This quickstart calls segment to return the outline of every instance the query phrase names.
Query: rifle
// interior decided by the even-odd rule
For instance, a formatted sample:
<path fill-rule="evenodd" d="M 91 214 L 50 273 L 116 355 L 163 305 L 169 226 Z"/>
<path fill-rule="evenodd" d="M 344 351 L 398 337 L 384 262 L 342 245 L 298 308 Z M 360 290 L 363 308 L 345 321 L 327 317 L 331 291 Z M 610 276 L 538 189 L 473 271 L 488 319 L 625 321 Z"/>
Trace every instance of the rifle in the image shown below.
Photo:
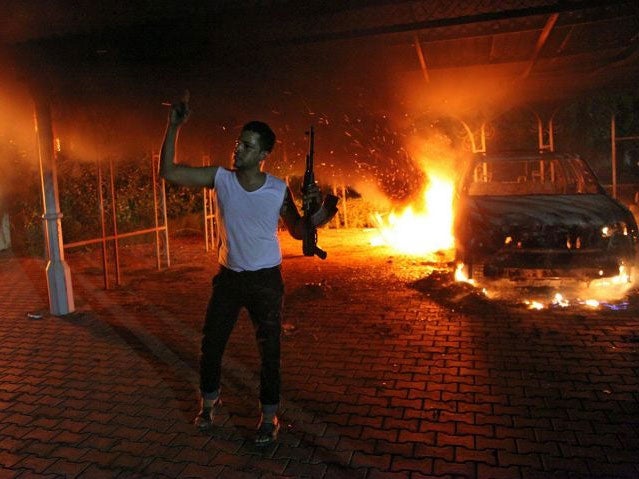
<path fill-rule="evenodd" d="M 321 205 L 316 201 L 303 202 L 303 219 L 305 226 L 303 240 L 303 252 L 304 256 L 312 256 L 316 255 L 321 259 L 326 259 L 327 253 L 317 246 L 317 228 L 313 224 L 312 215 L 320 209 Z M 306 167 L 303 180 L 302 189 L 302 193 L 305 194 L 310 186 L 315 184 L 315 180 L 313 168 L 314 156 L 314 129 L 311 125 L 309 135 L 309 149 L 306 158 Z M 334 215 L 337 210 L 336 206 L 338 198 L 332 195 L 326 195 L 323 206 Z"/>

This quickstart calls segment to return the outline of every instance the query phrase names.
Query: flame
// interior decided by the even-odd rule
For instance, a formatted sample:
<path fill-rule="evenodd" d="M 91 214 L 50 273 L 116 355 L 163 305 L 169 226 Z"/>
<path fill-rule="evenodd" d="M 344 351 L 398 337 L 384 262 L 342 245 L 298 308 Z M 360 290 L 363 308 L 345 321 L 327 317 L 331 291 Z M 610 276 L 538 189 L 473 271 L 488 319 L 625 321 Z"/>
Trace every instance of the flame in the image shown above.
<path fill-rule="evenodd" d="M 455 245 L 452 231 L 453 221 L 453 204 L 454 180 L 439 176 L 429 175 L 430 182 L 422 194 L 424 206 L 423 211 L 416 211 L 412 205 L 407 207 L 400 213 L 391 212 L 385 220 L 379 212 L 373 215 L 379 234 L 370 241 L 373 246 L 386 245 L 401 253 L 413 255 L 424 255 L 450 249 Z"/>
<path fill-rule="evenodd" d="M 619 268 L 619 274 L 616 276 L 608 278 L 604 278 L 592 281 L 590 287 L 595 290 L 603 288 L 614 287 L 622 287 L 622 288 L 631 283 L 630 275 L 628 273 L 625 266 L 621 265 Z"/>
<path fill-rule="evenodd" d="M 464 265 L 465 264 L 461 262 L 457 264 L 456 269 L 454 274 L 454 278 L 456 282 L 465 282 L 470 284 L 475 285 L 475 280 L 473 279 L 469 279 L 468 276 L 465 271 Z"/>
<path fill-rule="evenodd" d="M 371 239 L 370 244 L 374 246 L 387 246 L 400 253 L 411 255 L 427 256 L 436 253 L 453 253 L 454 243 L 453 228 L 454 212 L 453 208 L 454 180 L 447 174 L 428 172 L 429 183 L 422 193 L 420 202 L 407 207 L 401 212 L 392 211 L 385 216 L 377 212 L 372 215 L 377 227 L 377 235 Z M 573 305 L 597 309 L 603 306 L 611 306 L 612 302 L 621 301 L 632 286 L 633 281 L 625 266 L 621 265 L 617 276 L 597 279 L 590 282 L 587 287 L 554 293 L 546 298 L 524 299 L 524 303 L 530 310 L 543 310 L 547 308 L 566 308 Z M 493 284 L 498 290 L 488 290 L 484 284 L 478 284 L 475 279 L 468 279 L 463 263 L 457 263 L 454 275 L 455 282 L 465 282 L 475 287 L 481 288 L 483 295 L 491 299 L 507 297 L 511 287 L 504 289 Z M 513 241 L 509 236 L 506 241 Z"/>
<path fill-rule="evenodd" d="M 629 273 L 624 265 L 619 266 L 619 274 L 613 277 L 599 279 L 591 281 L 588 286 L 569 293 L 556 292 L 552 298 L 545 300 L 539 298 L 534 300 L 530 299 L 524 300 L 524 304 L 530 309 L 540 310 L 551 307 L 555 307 L 566 308 L 572 305 L 578 305 L 595 309 L 599 308 L 603 305 L 609 305 L 615 302 L 621 301 L 632 287 L 633 283 Z M 463 277 L 459 280 L 456 273 L 455 279 L 458 281 L 463 281 Z M 464 265 L 458 265 L 458 270 Z M 580 299 L 586 297 L 589 299 Z"/>
<path fill-rule="evenodd" d="M 525 300 L 524 303 L 528 305 L 528 309 L 540 310 L 544 309 L 544 305 L 541 303 L 537 301 L 533 300 Z"/>
<path fill-rule="evenodd" d="M 565 298 L 563 294 L 559 293 L 556 293 L 551 303 L 560 307 L 567 307 L 570 305 L 570 301 L 566 298 Z"/>

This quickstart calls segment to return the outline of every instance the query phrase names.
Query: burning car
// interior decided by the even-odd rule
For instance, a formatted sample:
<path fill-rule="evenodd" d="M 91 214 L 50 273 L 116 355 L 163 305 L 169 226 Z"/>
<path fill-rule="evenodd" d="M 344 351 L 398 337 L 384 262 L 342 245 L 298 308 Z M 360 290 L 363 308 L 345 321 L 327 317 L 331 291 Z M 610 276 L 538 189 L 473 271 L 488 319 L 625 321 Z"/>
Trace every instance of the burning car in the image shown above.
<path fill-rule="evenodd" d="M 544 282 L 567 278 L 587 281 L 619 275 L 624 270 L 629 273 L 635 262 L 638 249 L 638 232 L 636 220 L 630 210 L 607 194 L 586 162 L 576 155 L 552 153 L 519 153 L 487 153 L 474 155 L 462 176 L 456 192 L 454 231 L 458 269 L 467 277 L 478 281 L 505 278 L 517 281 Z"/>

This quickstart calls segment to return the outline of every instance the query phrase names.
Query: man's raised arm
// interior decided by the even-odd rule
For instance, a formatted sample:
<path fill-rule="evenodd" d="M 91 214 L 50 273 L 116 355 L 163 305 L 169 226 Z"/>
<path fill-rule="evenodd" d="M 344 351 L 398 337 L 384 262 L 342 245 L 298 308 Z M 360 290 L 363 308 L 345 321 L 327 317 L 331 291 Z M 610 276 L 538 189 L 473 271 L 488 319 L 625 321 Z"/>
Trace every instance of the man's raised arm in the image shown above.
<path fill-rule="evenodd" d="M 172 105 L 169 115 L 168 122 L 160 155 L 160 160 L 159 171 L 162 178 L 169 182 L 185 186 L 202 187 L 212 187 L 216 171 L 218 167 L 214 166 L 198 167 L 176 164 L 175 162 L 177 138 L 179 133 L 180 128 L 187 120 L 190 113 L 188 105 L 189 95 L 187 91 L 180 102 Z"/>

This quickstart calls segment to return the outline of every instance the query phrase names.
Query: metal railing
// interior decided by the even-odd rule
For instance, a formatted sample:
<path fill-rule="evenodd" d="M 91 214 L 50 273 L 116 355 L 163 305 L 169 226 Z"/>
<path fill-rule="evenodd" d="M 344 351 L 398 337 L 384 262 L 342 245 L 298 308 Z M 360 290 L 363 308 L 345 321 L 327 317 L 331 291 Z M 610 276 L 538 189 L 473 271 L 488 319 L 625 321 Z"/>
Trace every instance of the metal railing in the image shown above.
<path fill-rule="evenodd" d="M 154 209 L 154 227 L 122 233 L 118 231 L 117 208 L 114 167 L 112 158 L 108 160 L 109 182 L 108 187 L 110 194 L 112 224 L 113 234 L 107 234 L 105 203 L 103 191 L 103 172 L 102 161 L 97 162 L 97 186 L 101 232 L 101 237 L 64 244 L 64 250 L 97 244 L 101 244 L 102 263 L 104 288 L 109 289 L 110 283 L 109 276 L 108 243 L 112 243 L 113 249 L 115 276 L 115 285 L 121 285 L 121 274 L 119 244 L 121 239 L 155 233 L 156 268 L 162 270 L 162 257 L 161 252 L 163 239 L 164 245 L 164 258 L 167 269 L 171 265 L 170 256 L 168 224 L 166 201 L 166 187 L 164 179 L 160 179 L 160 191 L 158 196 L 158 176 L 157 167 L 160 155 L 154 152 L 151 156 L 152 168 L 153 201 Z M 162 219 L 162 225 L 158 217 L 161 213 Z M 158 211 L 158 203 L 160 203 L 161 211 Z"/>

